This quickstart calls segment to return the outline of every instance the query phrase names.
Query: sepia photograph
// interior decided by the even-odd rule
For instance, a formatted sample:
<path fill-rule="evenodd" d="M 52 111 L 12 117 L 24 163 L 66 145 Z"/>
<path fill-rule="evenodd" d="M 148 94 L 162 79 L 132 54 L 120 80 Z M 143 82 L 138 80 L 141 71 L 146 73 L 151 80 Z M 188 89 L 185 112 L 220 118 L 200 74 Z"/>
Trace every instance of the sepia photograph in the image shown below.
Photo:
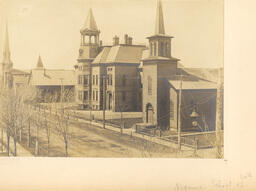
<path fill-rule="evenodd" d="M 0 1 L 1 10 L 0 17 L 0 77 L 0 156 L 7 157 L 89 157 L 112 158 L 183 158 L 220 159 L 224 158 L 224 43 L 224 0 L 121 0 L 38 0 L 34 1 L 24 0 L 12 0 L 10 1 Z"/>

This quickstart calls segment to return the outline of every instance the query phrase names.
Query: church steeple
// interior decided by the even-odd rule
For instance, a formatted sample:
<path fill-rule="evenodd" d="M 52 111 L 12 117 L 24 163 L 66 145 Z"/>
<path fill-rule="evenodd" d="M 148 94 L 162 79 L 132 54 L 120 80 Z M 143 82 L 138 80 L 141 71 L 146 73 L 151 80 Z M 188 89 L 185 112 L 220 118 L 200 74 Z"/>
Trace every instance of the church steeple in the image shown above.
<path fill-rule="evenodd" d="M 39 56 L 37 64 L 37 67 L 35 68 L 40 69 L 44 69 L 43 63 L 40 55 Z"/>
<path fill-rule="evenodd" d="M 161 34 L 165 34 L 164 22 L 163 15 L 162 4 L 161 0 L 158 0 L 157 3 L 156 18 L 155 29 L 155 33 L 156 35 Z"/>
<path fill-rule="evenodd" d="M 8 25 L 8 23 L 6 23 L 6 28 L 5 37 L 5 41 L 3 55 L 3 59 L 2 63 L 7 66 L 8 64 L 8 67 L 12 67 L 11 55 L 10 51 L 9 42 Z"/>
<path fill-rule="evenodd" d="M 155 23 L 155 34 L 149 37 L 148 36 L 150 48 L 150 56 L 148 57 L 160 58 L 158 59 L 167 58 L 171 59 L 171 39 L 174 37 L 165 34 L 164 20 L 163 13 L 162 4 L 161 0 L 157 0 L 156 18 Z"/>

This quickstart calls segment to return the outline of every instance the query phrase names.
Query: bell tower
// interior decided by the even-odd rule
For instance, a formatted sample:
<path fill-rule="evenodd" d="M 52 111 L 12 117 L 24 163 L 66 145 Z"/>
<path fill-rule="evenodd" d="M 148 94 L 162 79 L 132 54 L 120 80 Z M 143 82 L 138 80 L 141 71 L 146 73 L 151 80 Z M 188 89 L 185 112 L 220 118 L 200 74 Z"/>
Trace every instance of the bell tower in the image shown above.
<path fill-rule="evenodd" d="M 97 27 L 92 11 L 92 9 L 90 9 L 85 23 L 81 30 L 80 29 L 81 39 L 79 53 L 78 61 L 81 62 L 87 61 L 93 59 L 98 55 L 99 51 L 99 36 L 100 32 Z"/>
<path fill-rule="evenodd" d="M 94 59 L 98 54 L 100 50 L 99 36 L 100 32 L 95 21 L 92 11 L 92 9 L 89 9 L 89 12 L 86 21 L 84 25 L 81 29 L 80 32 L 81 38 L 80 42 L 79 55 L 77 60 L 78 62 L 75 66 L 76 76 L 77 80 L 76 89 L 76 100 L 79 106 L 84 109 L 89 109 L 91 105 L 92 85 L 92 69 L 91 64 Z"/>
<path fill-rule="evenodd" d="M 142 60 L 143 64 L 143 70 L 142 68 L 143 76 L 143 121 L 159 127 L 162 129 L 168 129 L 170 122 L 168 116 L 168 105 L 166 99 L 168 96 L 166 79 L 167 79 L 173 75 L 176 75 L 178 59 L 172 57 L 171 50 L 171 42 L 173 37 L 165 34 L 164 20 L 161 0 L 158 0 L 157 3 L 156 15 L 155 26 L 155 30 L 153 35 L 147 38 L 149 41 L 149 52 L 148 57 Z"/>

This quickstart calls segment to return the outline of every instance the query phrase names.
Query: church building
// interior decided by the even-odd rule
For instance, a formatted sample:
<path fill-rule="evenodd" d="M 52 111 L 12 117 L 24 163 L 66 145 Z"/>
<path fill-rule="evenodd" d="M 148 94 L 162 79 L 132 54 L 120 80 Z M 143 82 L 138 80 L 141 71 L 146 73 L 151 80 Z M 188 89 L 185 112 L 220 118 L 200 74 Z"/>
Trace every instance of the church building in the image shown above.
<path fill-rule="evenodd" d="M 143 96 L 142 97 L 143 102 L 142 106 L 143 114 L 143 119 L 145 126 L 156 126 L 163 130 L 170 130 L 177 131 L 179 118 L 180 116 L 181 129 L 184 130 L 215 129 L 216 97 L 217 84 L 208 80 L 203 79 L 194 75 L 190 74 L 178 66 L 179 59 L 173 57 L 171 50 L 173 37 L 166 34 L 165 31 L 162 4 L 160 0 L 159 0 L 157 5 L 155 29 L 155 32 L 152 36 L 148 37 L 149 45 L 149 49 L 144 52 L 141 65 L 142 71 Z"/>

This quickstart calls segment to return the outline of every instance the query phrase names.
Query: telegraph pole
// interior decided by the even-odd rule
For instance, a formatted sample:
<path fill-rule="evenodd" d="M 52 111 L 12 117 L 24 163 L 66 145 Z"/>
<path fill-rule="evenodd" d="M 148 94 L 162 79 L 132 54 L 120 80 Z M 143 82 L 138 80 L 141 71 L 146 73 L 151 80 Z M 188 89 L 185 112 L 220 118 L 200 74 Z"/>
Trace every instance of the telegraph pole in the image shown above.
<path fill-rule="evenodd" d="M 178 121 L 178 151 L 181 151 L 181 110 L 182 94 L 182 83 L 183 77 L 184 76 L 180 75 L 180 83 L 179 98 L 179 106 Z"/>
<path fill-rule="evenodd" d="M 222 144 L 223 140 L 222 135 L 222 126 L 223 120 L 222 116 L 223 112 L 223 78 L 221 69 L 219 69 L 218 74 L 218 85 L 217 90 L 216 107 L 216 157 L 218 158 L 222 158 Z"/>
<path fill-rule="evenodd" d="M 106 102 L 106 77 L 104 73 L 103 78 L 103 127 L 105 130 L 105 116 Z"/>

